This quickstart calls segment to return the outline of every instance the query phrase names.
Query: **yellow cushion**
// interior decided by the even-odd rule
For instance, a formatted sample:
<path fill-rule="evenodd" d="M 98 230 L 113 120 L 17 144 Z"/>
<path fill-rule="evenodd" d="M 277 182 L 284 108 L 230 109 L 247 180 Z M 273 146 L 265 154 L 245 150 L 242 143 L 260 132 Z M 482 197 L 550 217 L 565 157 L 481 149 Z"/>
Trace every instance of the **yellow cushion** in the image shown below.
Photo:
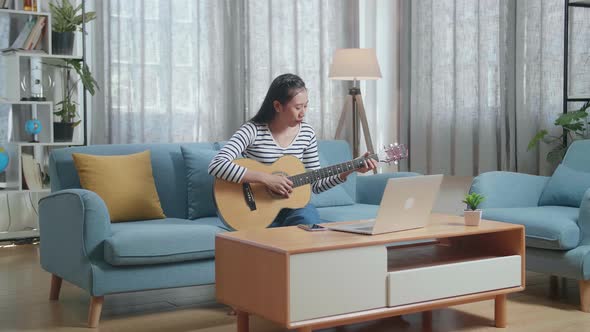
<path fill-rule="evenodd" d="M 80 180 L 82 188 L 95 192 L 103 199 L 109 211 L 111 222 L 117 222 L 134 220 L 157 219 L 165 218 L 156 189 L 152 171 L 150 151 L 146 151 L 135 154 L 112 156 L 103 156 L 74 153 L 72 155 Z"/>

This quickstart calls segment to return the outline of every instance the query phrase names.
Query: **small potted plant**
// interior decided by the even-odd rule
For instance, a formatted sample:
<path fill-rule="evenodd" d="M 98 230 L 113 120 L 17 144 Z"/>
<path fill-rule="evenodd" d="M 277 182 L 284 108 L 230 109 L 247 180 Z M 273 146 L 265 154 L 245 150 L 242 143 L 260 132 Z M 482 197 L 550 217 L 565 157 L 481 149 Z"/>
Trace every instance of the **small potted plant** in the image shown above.
<path fill-rule="evenodd" d="M 57 0 L 55 3 L 51 2 L 49 3 L 50 11 L 52 15 L 52 50 L 53 54 L 72 55 L 74 38 L 74 32 L 78 30 L 82 31 L 81 25 L 84 23 L 88 23 L 96 18 L 96 12 L 88 12 L 83 15 L 81 14 L 82 6 L 81 4 L 75 7 L 71 4 L 69 0 Z"/>
<path fill-rule="evenodd" d="M 469 226 L 478 226 L 481 220 L 482 211 L 481 209 L 477 209 L 479 205 L 485 200 L 484 196 L 476 193 L 471 193 L 466 195 L 464 200 L 462 202 L 468 205 L 464 212 L 464 216 L 465 224 Z"/>
<path fill-rule="evenodd" d="M 80 124 L 81 120 L 78 119 L 77 104 L 74 100 L 74 94 L 78 82 L 81 81 L 85 89 L 92 95 L 94 95 L 99 86 L 93 77 L 87 65 L 83 63 L 81 59 L 65 59 L 63 65 L 54 65 L 64 70 L 64 76 L 65 88 L 63 92 L 63 99 L 59 102 L 55 104 L 57 110 L 53 113 L 60 118 L 60 122 L 53 122 L 54 130 L 54 138 L 56 142 L 72 142 L 74 128 Z M 71 73 L 73 68 L 79 77 L 75 78 Z"/>

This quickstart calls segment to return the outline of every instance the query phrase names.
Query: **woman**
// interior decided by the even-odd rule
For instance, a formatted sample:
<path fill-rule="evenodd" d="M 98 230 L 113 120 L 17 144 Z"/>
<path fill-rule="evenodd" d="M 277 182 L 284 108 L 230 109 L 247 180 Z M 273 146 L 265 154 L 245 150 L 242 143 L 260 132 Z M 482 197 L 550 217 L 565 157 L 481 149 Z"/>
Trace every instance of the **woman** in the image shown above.
<path fill-rule="evenodd" d="M 308 96 L 305 84 L 301 78 L 293 74 L 284 74 L 275 78 L 271 84 L 262 105 L 256 115 L 236 132 L 210 163 L 208 170 L 212 175 L 225 180 L 235 182 L 261 183 L 274 193 L 288 197 L 293 190 L 291 181 L 286 177 L 247 169 L 234 163 L 233 160 L 239 157 L 251 158 L 265 164 L 271 164 L 284 155 L 293 155 L 300 159 L 308 170 L 320 168 L 316 136 L 312 127 L 303 121 L 308 105 Z M 302 209 L 283 209 L 279 214 L 270 227 L 289 226 L 300 224 L 314 224 L 320 221 L 319 214 L 313 205 L 309 204 Z M 320 193 L 346 181 L 352 171 L 322 179 L 312 183 L 312 192 Z M 376 168 L 375 160 L 370 160 L 358 171 L 363 173 Z"/>

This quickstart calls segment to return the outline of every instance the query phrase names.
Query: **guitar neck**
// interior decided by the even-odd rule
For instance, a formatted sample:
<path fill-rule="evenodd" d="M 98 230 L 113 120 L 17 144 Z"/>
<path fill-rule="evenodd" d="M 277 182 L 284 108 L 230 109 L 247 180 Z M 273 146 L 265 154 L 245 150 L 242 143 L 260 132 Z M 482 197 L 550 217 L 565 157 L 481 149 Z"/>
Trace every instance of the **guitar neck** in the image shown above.
<path fill-rule="evenodd" d="M 372 154 L 366 157 L 362 157 L 346 162 L 322 168 L 304 173 L 295 175 L 288 177 L 293 183 L 293 187 L 298 187 L 303 185 L 310 184 L 316 181 L 336 175 L 349 171 L 356 170 L 363 167 L 365 160 L 370 159 L 374 159 L 378 161 L 378 154 Z"/>

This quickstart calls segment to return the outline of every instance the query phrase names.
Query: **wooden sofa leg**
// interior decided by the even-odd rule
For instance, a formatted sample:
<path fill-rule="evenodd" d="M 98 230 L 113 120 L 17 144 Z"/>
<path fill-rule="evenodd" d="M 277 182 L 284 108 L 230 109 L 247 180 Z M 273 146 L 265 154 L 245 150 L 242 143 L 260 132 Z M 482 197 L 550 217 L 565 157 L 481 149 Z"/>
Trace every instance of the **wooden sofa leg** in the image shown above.
<path fill-rule="evenodd" d="M 91 299 L 89 307 L 88 320 L 88 327 L 93 328 L 98 327 L 99 322 L 103 303 L 104 301 L 104 296 L 93 296 Z"/>
<path fill-rule="evenodd" d="M 60 289 L 61 291 L 62 278 L 52 273 L 51 282 L 50 294 L 49 299 L 52 301 L 56 301 L 59 299 Z"/>
<path fill-rule="evenodd" d="M 581 311 L 586 312 L 590 312 L 590 280 L 581 280 L 579 281 L 580 301 Z"/>
<path fill-rule="evenodd" d="M 550 275 L 550 285 L 549 294 L 550 298 L 555 299 L 559 298 L 559 277 L 557 276 L 552 275 L 551 277 Z"/>

